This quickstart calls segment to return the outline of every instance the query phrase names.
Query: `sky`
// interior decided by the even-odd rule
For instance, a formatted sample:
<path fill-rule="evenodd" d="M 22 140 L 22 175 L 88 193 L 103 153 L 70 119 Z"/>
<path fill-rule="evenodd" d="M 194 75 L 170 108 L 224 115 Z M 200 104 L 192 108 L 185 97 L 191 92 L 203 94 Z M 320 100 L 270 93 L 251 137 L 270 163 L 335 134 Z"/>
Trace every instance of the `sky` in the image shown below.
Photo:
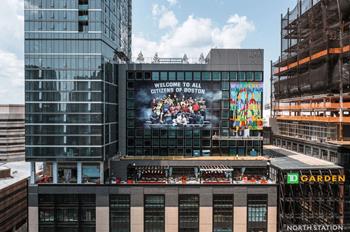
<path fill-rule="evenodd" d="M 205 56 L 211 48 L 261 48 L 265 50 L 265 83 L 264 104 L 268 103 L 270 94 L 268 81 L 270 76 L 270 60 L 277 60 L 280 52 L 280 17 L 287 12 L 288 7 L 294 8 L 297 0 L 133 0 L 133 57 L 141 51 L 145 57 L 153 57 L 156 51 L 162 57 L 181 57 L 185 54 L 191 59 L 198 59 L 202 52 Z M 0 104 L 24 104 L 24 9 L 24 0 L 1 0 L 0 19 Z"/>

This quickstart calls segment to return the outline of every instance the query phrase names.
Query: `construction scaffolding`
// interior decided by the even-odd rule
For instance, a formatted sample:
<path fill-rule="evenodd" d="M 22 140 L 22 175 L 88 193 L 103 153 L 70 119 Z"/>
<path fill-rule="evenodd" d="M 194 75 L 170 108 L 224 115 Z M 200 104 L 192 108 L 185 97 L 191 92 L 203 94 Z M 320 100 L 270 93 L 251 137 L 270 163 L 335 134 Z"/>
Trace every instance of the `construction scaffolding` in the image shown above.
<path fill-rule="evenodd" d="M 280 133 L 290 136 L 295 136 L 307 139 L 313 139 L 325 141 L 330 140 L 335 141 L 350 140 L 350 80 L 349 76 L 350 68 L 350 1 L 346 0 L 299 0 L 295 8 L 288 11 L 286 15 L 281 17 L 281 56 L 272 66 L 273 71 L 272 78 L 272 105 L 273 117 L 277 119 Z"/>
<path fill-rule="evenodd" d="M 345 195 L 345 185 L 344 181 L 327 181 L 326 178 L 340 177 L 344 177 L 344 169 L 338 165 L 307 155 L 292 150 L 269 145 L 264 147 L 264 152 L 271 157 L 271 163 L 269 173 L 271 179 L 279 184 L 278 198 L 279 212 L 278 231 L 283 232 L 292 231 L 288 229 L 289 226 L 308 225 L 340 225 L 345 228 L 344 212 L 345 203 L 344 199 Z M 303 229 L 297 231 L 310 232 L 311 230 Z M 290 176 L 296 176 L 296 179 L 291 180 Z M 322 230 L 312 230 L 319 232 Z"/>
<path fill-rule="evenodd" d="M 310 176 L 317 175 L 325 176 L 330 175 L 343 175 L 342 170 L 333 169 L 333 170 L 320 169 L 318 170 L 277 170 L 277 176 L 279 183 L 279 213 L 280 217 L 279 222 L 279 231 L 284 232 L 289 230 L 285 228 L 289 225 L 343 225 L 344 207 L 343 201 L 344 197 L 344 185 L 317 182 L 313 183 L 300 183 L 296 185 L 286 184 L 287 175 L 291 172 L 297 173 L 301 176 L 306 175 Z"/>

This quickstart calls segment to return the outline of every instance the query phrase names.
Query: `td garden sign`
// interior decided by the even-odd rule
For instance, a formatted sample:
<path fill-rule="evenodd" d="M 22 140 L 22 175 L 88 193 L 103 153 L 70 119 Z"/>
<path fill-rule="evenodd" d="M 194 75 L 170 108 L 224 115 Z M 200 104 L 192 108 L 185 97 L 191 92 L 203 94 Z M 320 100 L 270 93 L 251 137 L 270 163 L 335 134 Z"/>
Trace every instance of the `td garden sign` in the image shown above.
<path fill-rule="evenodd" d="M 314 224 L 309 224 L 307 225 L 285 225 L 284 227 L 284 231 L 293 232 L 313 232 L 311 231 L 320 232 L 332 232 L 330 231 L 336 232 L 340 232 L 344 231 L 344 229 L 343 225 L 334 225 L 320 224 L 322 225 Z"/>
<path fill-rule="evenodd" d="M 341 184 L 345 183 L 345 175 L 301 175 L 298 173 L 288 173 L 287 176 L 287 184 L 291 184 L 308 183 L 328 183 Z"/>

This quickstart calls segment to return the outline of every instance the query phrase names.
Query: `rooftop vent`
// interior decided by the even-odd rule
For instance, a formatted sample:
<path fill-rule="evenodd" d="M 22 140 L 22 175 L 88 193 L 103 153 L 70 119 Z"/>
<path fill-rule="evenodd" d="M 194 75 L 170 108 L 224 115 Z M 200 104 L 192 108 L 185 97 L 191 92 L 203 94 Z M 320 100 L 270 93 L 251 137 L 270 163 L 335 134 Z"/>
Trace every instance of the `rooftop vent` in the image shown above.
<path fill-rule="evenodd" d="M 3 178 L 7 178 L 11 177 L 11 169 L 6 167 L 0 167 L 0 179 Z"/>

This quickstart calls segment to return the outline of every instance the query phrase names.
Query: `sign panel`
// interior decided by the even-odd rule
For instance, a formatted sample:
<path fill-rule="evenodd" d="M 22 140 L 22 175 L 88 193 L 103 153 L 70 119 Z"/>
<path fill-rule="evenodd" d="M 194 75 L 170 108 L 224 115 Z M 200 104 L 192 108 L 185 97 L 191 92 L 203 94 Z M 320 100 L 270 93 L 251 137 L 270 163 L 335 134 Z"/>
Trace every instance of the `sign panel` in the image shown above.
<path fill-rule="evenodd" d="M 287 176 L 287 184 L 291 184 L 308 183 L 334 183 L 341 184 L 345 183 L 345 175 L 299 175 L 299 173 L 288 173 Z"/>
<path fill-rule="evenodd" d="M 246 129 L 257 130 L 263 130 L 262 107 L 263 83 L 259 82 L 232 82 L 230 88 L 230 109 L 232 117 L 231 120 L 231 128 L 237 131 Z"/>
<path fill-rule="evenodd" d="M 220 107 L 220 103 L 222 96 L 219 82 L 193 82 L 179 81 L 157 82 L 143 82 L 137 82 L 135 87 L 136 91 L 136 107 L 137 127 L 210 127 L 214 124 L 219 124 L 220 110 L 214 111 L 213 107 Z"/>

